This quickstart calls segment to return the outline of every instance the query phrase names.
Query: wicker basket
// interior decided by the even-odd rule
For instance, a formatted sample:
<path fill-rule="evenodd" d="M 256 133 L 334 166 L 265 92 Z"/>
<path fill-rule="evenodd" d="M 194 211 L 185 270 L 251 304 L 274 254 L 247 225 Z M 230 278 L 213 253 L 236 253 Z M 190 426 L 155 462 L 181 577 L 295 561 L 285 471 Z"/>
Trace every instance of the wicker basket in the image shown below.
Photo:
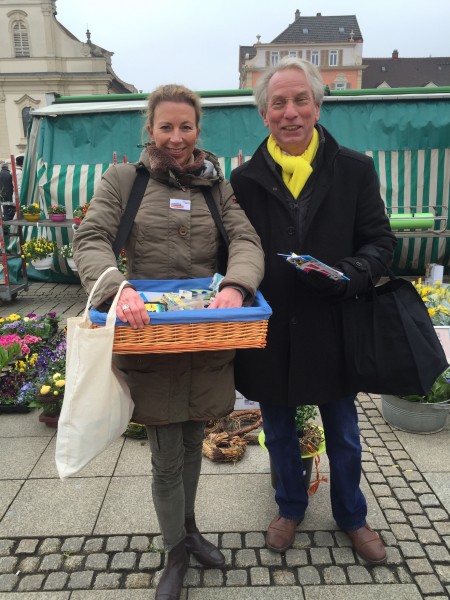
<path fill-rule="evenodd" d="M 268 320 L 248 322 L 210 322 L 182 324 L 148 325 L 141 329 L 135 330 L 126 326 L 119 326 L 115 328 L 113 353 L 120 354 L 173 353 L 207 351 L 243 348 L 265 348 Z"/>

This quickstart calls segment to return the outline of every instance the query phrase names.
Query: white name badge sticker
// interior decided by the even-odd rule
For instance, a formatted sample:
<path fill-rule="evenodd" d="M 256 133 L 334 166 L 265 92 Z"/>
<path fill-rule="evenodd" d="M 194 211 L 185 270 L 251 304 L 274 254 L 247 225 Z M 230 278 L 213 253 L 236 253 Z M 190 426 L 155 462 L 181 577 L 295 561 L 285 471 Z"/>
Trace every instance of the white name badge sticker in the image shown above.
<path fill-rule="evenodd" d="M 190 211 L 191 209 L 191 200 L 175 199 L 171 198 L 170 201 L 170 208 L 176 210 L 185 210 Z"/>

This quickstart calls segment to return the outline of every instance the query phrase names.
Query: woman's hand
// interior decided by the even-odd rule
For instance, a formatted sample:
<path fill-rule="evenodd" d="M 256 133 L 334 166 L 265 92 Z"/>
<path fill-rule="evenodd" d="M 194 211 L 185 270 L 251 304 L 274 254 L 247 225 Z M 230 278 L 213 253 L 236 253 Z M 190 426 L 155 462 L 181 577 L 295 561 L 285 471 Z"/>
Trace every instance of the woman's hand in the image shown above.
<path fill-rule="evenodd" d="M 237 308 L 242 307 L 243 302 L 243 298 L 242 293 L 238 290 L 232 287 L 225 287 L 218 293 L 212 303 L 207 308 Z"/>
<path fill-rule="evenodd" d="M 129 287 L 125 287 L 122 291 L 118 301 L 116 313 L 118 318 L 123 322 L 128 322 L 133 329 L 141 329 L 150 322 L 150 319 L 143 300 L 135 290 Z"/>

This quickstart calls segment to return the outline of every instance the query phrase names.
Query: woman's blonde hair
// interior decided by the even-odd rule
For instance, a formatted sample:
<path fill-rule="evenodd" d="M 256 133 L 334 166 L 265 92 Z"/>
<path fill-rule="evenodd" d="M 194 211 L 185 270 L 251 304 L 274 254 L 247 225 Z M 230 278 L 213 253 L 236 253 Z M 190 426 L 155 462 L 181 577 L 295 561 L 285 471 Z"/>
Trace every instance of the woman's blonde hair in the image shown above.
<path fill-rule="evenodd" d="M 189 89 L 182 85 L 174 84 L 166 84 L 158 87 L 151 93 L 148 100 L 147 111 L 146 127 L 153 128 L 155 110 L 160 103 L 165 101 L 172 102 L 185 103 L 193 107 L 195 112 L 196 126 L 199 127 L 201 116 L 201 102 L 199 96 Z"/>

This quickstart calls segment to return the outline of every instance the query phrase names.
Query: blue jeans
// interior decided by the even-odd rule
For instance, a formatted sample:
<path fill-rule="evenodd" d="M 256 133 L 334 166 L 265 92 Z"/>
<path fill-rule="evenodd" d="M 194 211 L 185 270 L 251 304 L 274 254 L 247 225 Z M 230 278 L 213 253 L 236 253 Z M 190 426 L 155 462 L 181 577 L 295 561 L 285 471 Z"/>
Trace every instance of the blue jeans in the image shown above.
<path fill-rule="evenodd" d="M 351 396 L 319 406 L 325 435 L 326 449 L 330 466 L 330 494 L 332 513 L 336 522 L 341 529 L 351 531 L 364 526 L 366 522 L 367 508 L 366 500 L 360 489 L 361 465 L 361 447 L 357 413 L 354 396 Z M 280 516 L 296 520 L 303 519 L 308 503 L 308 495 L 303 480 L 303 469 L 295 423 L 295 407 L 261 404 L 265 441 L 277 473 L 278 483 L 275 494 Z"/>

